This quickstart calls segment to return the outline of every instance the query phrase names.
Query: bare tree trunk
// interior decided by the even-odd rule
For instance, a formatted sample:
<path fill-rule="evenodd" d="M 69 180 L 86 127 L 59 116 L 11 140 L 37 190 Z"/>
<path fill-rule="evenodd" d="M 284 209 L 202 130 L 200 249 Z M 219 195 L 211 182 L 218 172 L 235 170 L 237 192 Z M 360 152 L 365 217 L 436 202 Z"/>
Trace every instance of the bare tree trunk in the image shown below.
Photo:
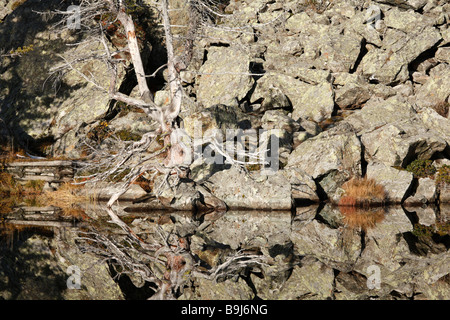
<path fill-rule="evenodd" d="M 173 36 L 171 30 L 170 18 L 168 13 L 169 9 L 168 0 L 162 0 L 161 4 L 162 8 L 161 7 L 164 28 L 166 44 L 167 55 L 168 61 L 168 79 L 171 97 L 171 102 L 170 107 L 165 112 L 165 120 L 168 122 L 172 122 L 178 115 L 181 109 L 182 95 L 182 88 L 179 73 L 179 71 L 185 68 L 182 64 L 182 60 L 176 61 L 174 54 L 173 43 Z"/>
<path fill-rule="evenodd" d="M 138 44 L 134 23 L 132 18 L 125 12 L 123 8 L 120 8 L 119 12 L 117 17 L 124 27 L 127 38 L 128 45 L 136 76 L 138 83 L 139 92 L 140 92 L 142 100 L 148 103 L 153 101 L 153 96 L 148 87 L 145 75 L 145 73 Z"/>

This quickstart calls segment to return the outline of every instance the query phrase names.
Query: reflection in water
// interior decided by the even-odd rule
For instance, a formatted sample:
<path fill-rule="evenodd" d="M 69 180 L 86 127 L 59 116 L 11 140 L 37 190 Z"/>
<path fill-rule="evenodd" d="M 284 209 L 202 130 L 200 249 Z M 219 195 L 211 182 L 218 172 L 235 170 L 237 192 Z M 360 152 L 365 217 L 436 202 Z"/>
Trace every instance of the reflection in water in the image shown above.
<path fill-rule="evenodd" d="M 383 221 L 385 214 L 385 208 L 368 208 L 366 209 L 348 206 L 339 206 L 339 211 L 344 215 L 343 222 L 346 226 L 355 229 L 359 229 L 363 231 L 366 231 L 375 227 L 377 223 Z"/>
<path fill-rule="evenodd" d="M 0 216 L 0 299 L 148 299 L 253 299 L 257 298 L 278 299 L 296 299 L 308 297 L 315 299 L 360 297 L 367 298 L 364 282 L 356 289 L 356 282 L 347 288 L 369 265 L 383 261 L 394 270 L 400 255 L 408 259 L 422 239 L 420 235 L 412 240 L 418 224 L 438 225 L 444 223 L 448 226 L 449 210 L 409 213 L 401 208 L 378 208 L 363 210 L 352 207 L 300 207 L 293 218 L 291 212 L 234 211 L 197 215 L 190 212 L 140 211 L 129 203 L 111 210 L 90 204 L 84 206 L 84 213 L 74 211 L 74 216 L 52 207 L 42 208 L 28 207 Z M 80 267 L 82 285 L 80 290 L 69 290 L 66 283 L 69 277 L 66 269 L 72 266 Z M 445 246 L 432 251 L 436 254 L 445 253 Z M 448 234 L 439 240 L 448 242 Z M 385 294 L 390 295 L 393 283 Z M 356 260 L 365 267 L 355 266 Z M 340 289 L 333 290 L 333 283 Z M 339 270 L 337 277 L 333 270 Z"/>

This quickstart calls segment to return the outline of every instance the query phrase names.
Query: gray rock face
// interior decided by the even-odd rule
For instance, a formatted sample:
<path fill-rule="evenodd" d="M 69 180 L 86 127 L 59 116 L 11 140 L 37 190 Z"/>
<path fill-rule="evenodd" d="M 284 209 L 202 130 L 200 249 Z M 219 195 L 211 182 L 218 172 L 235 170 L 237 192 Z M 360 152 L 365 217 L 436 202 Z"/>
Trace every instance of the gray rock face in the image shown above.
<path fill-rule="evenodd" d="M 255 90 L 252 94 L 250 101 L 252 103 L 259 101 L 271 101 L 269 106 L 265 108 L 287 108 L 291 105 L 281 104 L 274 104 L 274 101 L 285 101 L 278 98 L 281 94 L 285 95 L 289 100 L 292 105 L 293 111 L 292 117 L 294 120 L 303 119 L 310 119 L 319 122 L 331 117 L 334 107 L 334 92 L 330 82 L 323 82 L 316 85 L 312 85 L 298 80 L 293 77 L 279 74 L 267 74 L 258 80 Z"/>
<path fill-rule="evenodd" d="M 410 103 L 406 101 L 403 97 L 396 95 L 385 100 L 375 97 L 366 102 L 364 108 L 356 111 L 352 114 L 344 119 L 343 122 L 351 124 L 355 129 L 358 134 L 362 134 L 366 132 L 371 132 L 376 128 L 381 127 L 387 124 L 396 122 L 408 119 L 414 116 L 416 112 Z"/>
<path fill-rule="evenodd" d="M 437 194 L 436 193 L 436 183 L 433 179 L 429 178 L 419 178 L 418 181 L 418 185 L 414 195 L 409 197 L 405 200 L 405 204 L 409 204 L 413 205 L 414 204 L 424 205 L 433 203 L 436 199 Z"/>
<path fill-rule="evenodd" d="M 408 70 L 408 64 L 415 60 L 420 54 L 436 45 L 442 38 L 440 33 L 433 25 L 434 21 L 411 11 L 399 11 L 396 7 L 386 12 L 385 24 L 392 29 L 387 29 L 381 48 L 371 48 L 363 58 L 359 67 L 363 75 L 371 79 L 376 80 L 384 84 L 389 84 L 406 81 L 409 77 Z"/>
<path fill-rule="evenodd" d="M 400 166 L 404 167 L 414 159 L 419 159 L 428 160 L 435 154 L 443 151 L 447 148 L 447 143 L 438 133 L 428 129 L 423 124 L 423 122 L 416 118 L 412 118 L 399 122 L 388 124 L 380 128 L 361 136 L 361 141 L 365 147 L 365 157 L 368 162 L 380 162 L 390 166 Z"/>
<path fill-rule="evenodd" d="M 208 51 L 208 59 L 199 70 L 200 74 L 198 81 L 197 101 L 205 107 L 209 107 L 216 104 L 223 104 L 231 106 L 236 105 L 236 100 L 241 101 L 252 87 L 254 80 L 249 74 L 250 61 L 247 54 L 235 48 L 210 47 Z"/>
<path fill-rule="evenodd" d="M 219 135 L 222 135 L 222 139 L 226 137 L 226 129 L 239 129 L 236 108 L 220 104 L 219 105 L 215 105 L 200 112 L 189 115 L 184 118 L 184 129 L 189 136 L 194 139 L 205 139 Z"/>
<path fill-rule="evenodd" d="M 220 171 L 214 174 L 209 178 L 209 182 L 212 184 L 211 189 L 212 194 L 225 202 L 228 208 L 233 209 L 254 209 L 277 210 L 290 210 L 291 206 L 291 186 L 287 179 L 279 171 L 272 175 L 257 175 L 253 178 L 248 176 L 234 167 L 230 168 L 232 169 Z"/>
<path fill-rule="evenodd" d="M 292 273 L 280 291 L 273 299 L 288 300 L 323 300 L 331 298 L 333 290 L 334 274 L 333 269 L 318 261 L 316 261 L 301 267 L 295 266 Z"/>
<path fill-rule="evenodd" d="M 381 163 L 377 163 L 373 162 L 367 166 L 367 177 L 375 180 L 379 184 L 383 185 L 388 196 L 387 202 L 400 203 L 408 196 L 407 191 L 409 190 L 413 177 L 412 173 L 403 170 L 399 170 L 386 165 Z"/>
<path fill-rule="evenodd" d="M 257 211 L 229 211 L 220 219 L 214 222 L 214 226 L 207 229 L 209 237 L 222 244 L 230 246 L 234 250 L 241 248 L 250 248 L 253 246 L 260 246 L 268 249 L 276 245 L 282 245 L 290 241 L 291 221 L 290 211 L 269 211 L 265 212 Z"/>
<path fill-rule="evenodd" d="M 302 200 L 319 201 L 319 198 L 317 194 L 317 187 L 314 180 L 302 170 L 298 168 L 294 167 L 290 167 L 282 170 L 282 174 L 286 177 L 291 185 L 292 191 L 291 189 L 293 199 Z"/>
<path fill-rule="evenodd" d="M 301 169 L 315 179 L 325 175 L 334 170 L 345 171 L 356 174 L 361 174 L 361 145 L 359 140 L 355 134 L 351 131 L 353 127 L 343 124 L 320 134 L 307 140 L 298 146 L 289 156 L 287 167 L 296 167 Z"/>
<path fill-rule="evenodd" d="M 450 96 L 450 90 L 447 88 L 450 88 L 450 66 L 444 64 L 434 68 L 430 72 L 430 76 L 422 86 L 418 88 L 417 92 L 416 97 L 417 104 L 423 107 L 432 107 L 436 106 L 441 103 L 447 102 Z"/>

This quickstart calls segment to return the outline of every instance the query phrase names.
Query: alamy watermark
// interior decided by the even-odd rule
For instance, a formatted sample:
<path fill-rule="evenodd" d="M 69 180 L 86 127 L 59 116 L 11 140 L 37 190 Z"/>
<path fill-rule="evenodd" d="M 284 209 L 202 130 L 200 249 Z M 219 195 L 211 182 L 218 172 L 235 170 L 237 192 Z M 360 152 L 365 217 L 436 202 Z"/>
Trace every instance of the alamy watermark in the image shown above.
<path fill-rule="evenodd" d="M 375 30 L 379 30 L 381 28 L 382 18 L 382 13 L 380 7 L 379 7 L 375 5 L 371 5 L 367 10 L 365 18 L 365 22 L 369 31 Z"/>
<path fill-rule="evenodd" d="M 70 5 L 67 9 L 67 14 L 68 12 L 69 16 L 67 19 L 67 28 L 70 29 L 81 29 L 81 13 L 80 6 L 78 5 Z"/>
<path fill-rule="evenodd" d="M 367 279 L 366 283 L 368 288 L 372 290 L 373 289 L 380 290 L 381 288 L 381 271 L 378 265 L 371 265 L 367 268 L 367 272 L 370 276 Z"/>
<path fill-rule="evenodd" d="M 69 289 L 81 289 L 81 271 L 79 267 L 75 265 L 72 265 L 67 268 L 66 272 L 69 276 L 70 275 L 66 282 L 68 290 Z"/>
<path fill-rule="evenodd" d="M 278 129 L 264 130 L 249 129 L 245 130 L 239 129 L 221 129 L 215 128 L 207 130 L 203 132 L 204 127 L 202 121 L 194 121 L 193 126 L 193 137 L 191 138 L 184 129 L 178 129 L 173 131 L 171 135 L 171 144 L 180 146 L 183 150 L 183 164 L 188 165 L 199 159 L 208 164 L 225 164 L 254 165 L 255 170 L 263 170 L 268 174 L 275 173 L 279 168 L 279 147 L 282 130 Z M 175 163 L 175 158 L 171 160 Z"/>

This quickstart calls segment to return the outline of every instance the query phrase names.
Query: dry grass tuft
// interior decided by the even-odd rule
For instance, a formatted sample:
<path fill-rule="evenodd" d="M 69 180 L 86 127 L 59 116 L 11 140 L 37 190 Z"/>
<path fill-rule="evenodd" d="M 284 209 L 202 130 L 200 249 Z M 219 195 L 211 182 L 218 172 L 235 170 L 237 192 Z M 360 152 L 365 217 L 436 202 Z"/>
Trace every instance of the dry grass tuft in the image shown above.
<path fill-rule="evenodd" d="M 385 202 L 387 197 L 386 191 L 382 185 L 377 184 L 375 180 L 371 179 L 363 178 L 353 178 L 345 183 L 342 187 L 345 191 L 344 195 L 339 202 L 339 206 L 369 206 L 372 204 L 381 204 Z"/>

